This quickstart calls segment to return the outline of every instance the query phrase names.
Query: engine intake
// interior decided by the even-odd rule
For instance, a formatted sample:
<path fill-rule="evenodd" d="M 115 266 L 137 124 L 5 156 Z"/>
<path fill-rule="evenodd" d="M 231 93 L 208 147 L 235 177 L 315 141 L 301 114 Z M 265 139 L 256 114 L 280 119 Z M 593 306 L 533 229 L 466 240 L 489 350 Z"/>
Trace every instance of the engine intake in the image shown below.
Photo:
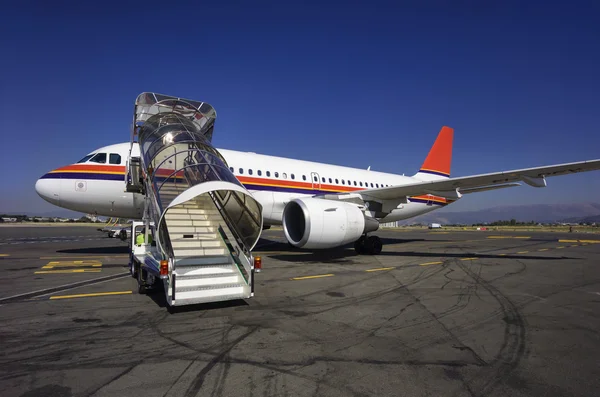
<path fill-rule="evenodd" d="M 365 233 L 377 230 L 380 224 L 374 219 L 365 217 L 364 213 L 354 204 L 333 200 L 310 198 L 302 198 L 290 201 L 286 206 L 283 213 L 283 226 L 285 235 L 289 243 L 298 248 L 321 249 L 336 247 L 355 241 Z"/>

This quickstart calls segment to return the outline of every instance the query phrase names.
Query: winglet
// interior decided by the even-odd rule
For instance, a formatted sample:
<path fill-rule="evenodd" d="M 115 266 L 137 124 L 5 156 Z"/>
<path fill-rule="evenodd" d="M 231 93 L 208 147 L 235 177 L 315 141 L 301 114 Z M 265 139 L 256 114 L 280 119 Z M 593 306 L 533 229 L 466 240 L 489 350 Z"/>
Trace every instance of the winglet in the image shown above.
<path fill-rule="evenodd" d="M 444 125 L 440 131 L 437 138 L 429 152 L 421 168 L 415 177 L 425 180 L 438 179 L 440 178 L 432 178 L 432 176 L 447 178 L 450 176 L 452 155 L 453 129 Z"/>

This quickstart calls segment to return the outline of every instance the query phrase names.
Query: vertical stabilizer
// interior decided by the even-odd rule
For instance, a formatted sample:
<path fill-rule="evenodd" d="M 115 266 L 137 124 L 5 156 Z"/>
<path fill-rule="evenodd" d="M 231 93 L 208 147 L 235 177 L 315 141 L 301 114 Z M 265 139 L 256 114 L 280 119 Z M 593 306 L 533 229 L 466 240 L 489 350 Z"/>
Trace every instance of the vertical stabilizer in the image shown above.
<path fill-rule="evenodd" d="M 453 129 L 444 125 L 440 131 L 421 168 L 414 176 L 417 179 L 426 181 L 431 180 L 437 180 L 447 178 L 450 176 L 452 155 Z"/>

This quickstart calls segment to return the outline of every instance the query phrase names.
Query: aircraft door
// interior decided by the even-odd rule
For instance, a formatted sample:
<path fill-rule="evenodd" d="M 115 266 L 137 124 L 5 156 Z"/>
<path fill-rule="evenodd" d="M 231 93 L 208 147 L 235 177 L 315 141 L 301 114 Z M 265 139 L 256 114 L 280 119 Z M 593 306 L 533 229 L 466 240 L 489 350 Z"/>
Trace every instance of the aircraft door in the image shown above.
<path fill-rule="evenodd" d="M 311 176 L 312 189 L 315 190 L 320 190 L 321 188 L 321 182 L 319 174 L 315 172 L 311 172 Z"/>

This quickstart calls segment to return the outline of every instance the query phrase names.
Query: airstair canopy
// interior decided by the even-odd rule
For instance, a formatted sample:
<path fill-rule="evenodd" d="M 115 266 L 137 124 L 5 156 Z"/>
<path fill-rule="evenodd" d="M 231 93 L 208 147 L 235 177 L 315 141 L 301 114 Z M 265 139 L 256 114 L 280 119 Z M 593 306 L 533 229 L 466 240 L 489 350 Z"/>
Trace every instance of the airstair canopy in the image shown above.
<path fill-rule="evenodd" d="M 158 227 L 160 244 L 169 256 L 173 255 L 168 239 L 168 227 L 164 225 L 165 213 L 176 206 L 195 205 L 199 202 L 204 206 L 215 206 L 222 217 L 222 221 L 240 240 L 248 251 L 252 249 L 258 240 L 262 227 L 262 207 L 236 178 L 231 171 L 222 155 L 211 144 L 216 114 L 214 108 L 208 103 L 152 93 L 143 93 L 138 96 L 135 106 L 133 140 L 137 141 L 140 148 L 142 177 L 146 180 L 146 192 L 151 197 L 153 217 Z"/>

